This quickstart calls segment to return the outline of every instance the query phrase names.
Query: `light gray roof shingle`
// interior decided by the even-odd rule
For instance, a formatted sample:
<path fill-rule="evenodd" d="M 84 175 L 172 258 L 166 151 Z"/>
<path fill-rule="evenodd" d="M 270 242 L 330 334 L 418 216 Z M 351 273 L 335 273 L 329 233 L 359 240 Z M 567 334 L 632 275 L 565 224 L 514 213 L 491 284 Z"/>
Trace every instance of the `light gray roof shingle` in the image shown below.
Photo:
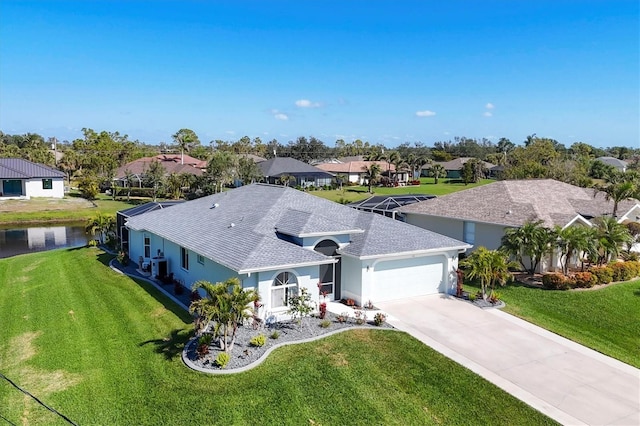
<path fill-rule="evenodd" d="M 20 179 L 43 178 L 65 178 L 65 173 L 41 164 L 31 162 L 23 159 L 15 158 L 0 158 L 0 179 Z"/>
<path fill-rule="evenodd" d="M 501 181 L 457 192 L 426 201 L 399 208 L 399 212 L 421 214 L 516 227 L 522 226 L 526 221 L 542 220 L 545 226 L 565 225 L 579 214 L 588 219 L 613 213 L 613 201 L 607 201 L 601 192 L 595 196 L 593 189 L 583 188 L 550 179 L 540 180 L 523 180 Z M 619 204 L 619 212 L 630 209 L 636 202 L 626 201 Z"/>
<path fill-rule="evenodd" d="M 343 233 L 349 231 L 352 242 L 343 249 L 343 253 L 358 257 L 377 256 L 419 251 L 457 249 L 471 247 L 463 242 L 372 213 L 363 212 L 290 188 L 272 185 L 254 184 L 180 204 L 167 209 L 157 210 L 127 219 L 127 225 L 133 229 L 149 231 L 238 272 L 244 272 L 290 266 L 332 262 L 331 258 L 279 238 L 275 228 L 285 229 L 289 235 L 295 234 L 332 232 Z"/>
<path fill-rule="evenodd" d="M 264 176 L 271 177 L 278 177 L 282 175 L 292 175 L 305 176 L 324 177 L 329 178 L 333 176 L 331 173 L 290 157 L 276 157 L 265 161 L 257 163 Z"/>

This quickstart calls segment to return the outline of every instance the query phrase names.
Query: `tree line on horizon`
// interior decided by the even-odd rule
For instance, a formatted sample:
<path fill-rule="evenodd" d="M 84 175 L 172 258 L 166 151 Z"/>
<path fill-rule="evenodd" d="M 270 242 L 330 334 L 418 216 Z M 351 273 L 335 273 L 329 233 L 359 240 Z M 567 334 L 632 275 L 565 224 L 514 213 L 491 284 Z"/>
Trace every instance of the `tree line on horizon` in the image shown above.
<path fill-rule="evenodd" d="M 449 140 L 436 142 L 429 146 L 421 142 L 405 142 L 391 148 L 359 139 L 349 142 L 339 138 L 332 148 L 314 136 L 302 136 L 283 144 L 274 139 L 264 143 L 259 137 L 251 139 L 247 135 L 234 141 L 212 140 L 206 146 L 192 129 L 181 129 L 171 136 L 173 142 L 150 145 L 130 138 L 117 132 L 99 131 L 84 127 L 82 138 L 60 142 L 54 137 L 46 138 L 36 133 L 13 135 L 0 132 L 0 158 L 21 158 L 55 167 L 66 173 L 69 178 L 90 178 L 97 181 L 110 182 L 118 168 L 136 159 L 166 153 L 188 155 L 208 162 L 207 172 L 211 188 L 207 192 L 215 191 L 235 177 L 241 180 L 253 179 L 257 171 L 247 161 L 239 162 L 243 155 L 250 154 L 268 159 L 275 157 L 291 157 L 310 164 L 337 158 L 359 156 L 369 160 L 381 160 L 416 172 L 426 163 L 447 161 L 461 157 L 468 157 L 502 166 L 498 179 L 550 178 L 584 187 L 594 186 L 594 180 L 608 180 L 614 173 L 613 167 L 594 160 L 599 157 L 608 156 L 629 161 L 629 169 L 639 170 L 640 149 L 620 146 L 600 148 L 578 141 L 567 147 L 556 140 L 531 134 L 519 144 L 502 137 L 495 143 L 485 138 L 455 137 Z M 476 161 L 470 168 L 470 179 L 475 182 L 482 175 L 481 166 Z M 442 176 L 440 168 L 434 167 L 435 179 Z M 179 187 L 180 183 L 174 176 L 175 186 Z M 235 176 L 230 173 L 231 168 L 236 171 Z"/>

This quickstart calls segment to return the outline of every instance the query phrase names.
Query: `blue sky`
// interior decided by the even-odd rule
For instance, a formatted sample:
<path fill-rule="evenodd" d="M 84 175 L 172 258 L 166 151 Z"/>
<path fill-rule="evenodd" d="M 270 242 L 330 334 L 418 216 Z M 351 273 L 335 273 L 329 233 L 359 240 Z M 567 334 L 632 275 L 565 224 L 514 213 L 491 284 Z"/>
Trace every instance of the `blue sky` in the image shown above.
<path fill-rule="evenodd" d="M 530 134 L 554 138 L 568 146 L 578 140 L 597 146 L 640 146 L 640 45 L 639 4 L 637 0 L 439 1 L 300 1 L 0 1 L 0 129 L 9 134 L 30 132 L 71 140 L 81 136 L 82 127 L 125 133 L 146 143 L 168 142 L 179 128 L 192 128 L 205 144 L 214 139 L 235 140 L 245 135 L 285 143 L 300 136 L 316 136 L 332 147 L 336 139 L 360 139 L 388 145 L 420 141 L 428 145 L 457 136 L 496 139 L 506 137 L 519 144 Z"/>

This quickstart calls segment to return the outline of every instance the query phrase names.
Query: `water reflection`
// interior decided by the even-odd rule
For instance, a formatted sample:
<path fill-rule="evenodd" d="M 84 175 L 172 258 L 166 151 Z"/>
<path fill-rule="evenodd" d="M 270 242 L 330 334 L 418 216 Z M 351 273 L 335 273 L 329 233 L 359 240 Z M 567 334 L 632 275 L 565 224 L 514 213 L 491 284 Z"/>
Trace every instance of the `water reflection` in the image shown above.
<path fill-rule="evenodd" d="M 85 245 L 91 236 L 85 235 L 84 226 L 75 225 L 49 226 L 44 227 L 40 226 L 17 228 L 0 229 L 0 258 L 4 258 L 21 254 L 48 250 L 67 247 L 79 247 Z"/>

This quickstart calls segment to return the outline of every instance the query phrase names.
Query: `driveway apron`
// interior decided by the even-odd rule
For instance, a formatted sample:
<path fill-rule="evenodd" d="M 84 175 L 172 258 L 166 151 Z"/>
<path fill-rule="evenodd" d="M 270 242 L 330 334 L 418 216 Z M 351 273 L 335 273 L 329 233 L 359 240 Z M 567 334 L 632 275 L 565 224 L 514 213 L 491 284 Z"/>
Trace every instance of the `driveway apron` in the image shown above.
<path fill-rule="evenodd" d="M 446 295 L 433 295 L 375 304 L 389 314 L 388 322 L 399 329 L 405 331 L 443 354 L 473 371 L 562 424 L 613 425 L 640 425 L 640 370 L 590 349 L 496 309 L 481 309 L 468 303 Z"/>

